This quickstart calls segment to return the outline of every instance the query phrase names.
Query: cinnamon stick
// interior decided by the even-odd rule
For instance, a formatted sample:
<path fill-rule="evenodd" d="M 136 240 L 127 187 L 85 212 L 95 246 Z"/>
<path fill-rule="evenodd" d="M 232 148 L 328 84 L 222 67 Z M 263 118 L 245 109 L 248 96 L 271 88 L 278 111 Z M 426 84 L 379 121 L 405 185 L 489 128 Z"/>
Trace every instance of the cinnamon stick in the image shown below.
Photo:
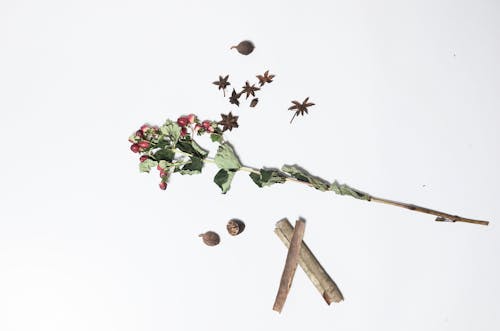
<path fill-rule="evenodd" d="M 290 243 L 285 265 L 280 282 L 279 289 L 272 309 L 280 313 L 284 305 L 292 283 L 293 279 L 298 263 L 300 250 L 305 229 L 305 221 L 299 218 L 296 222 L 292 237 Z"/>
<path fill-rule="evenodd" d="M 322 296 L 326 303 L 329 305 L 333 302 L 339 302 L 344 300 L 343 295 L 336 284 L 319 262 L 304 241 L 302 241 L 302 245 L 300 250 L 298 263 Z M 285 246 L 289 247 L 294 229 L 291 223 L 285 218 L 276 223 L 275 232 L 285 245 Z"/>

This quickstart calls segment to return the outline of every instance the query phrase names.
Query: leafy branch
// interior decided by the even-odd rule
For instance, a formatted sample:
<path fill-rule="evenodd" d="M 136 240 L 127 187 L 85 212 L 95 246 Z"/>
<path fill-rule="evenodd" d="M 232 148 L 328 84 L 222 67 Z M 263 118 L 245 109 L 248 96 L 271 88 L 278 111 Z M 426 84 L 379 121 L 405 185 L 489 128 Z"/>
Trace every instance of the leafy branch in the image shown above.
<path fill-rule="evenodd" d="M 242 165 L 231 144 L 223 140 L 223 132 L 227 123 L 207 120 L 201 122 L 195 115 L 181 116 L 176 122 L 168 120 L 160 127 L 153 127 L 145 124 L 129 138 L 131 149 L 134 153 L 141 153 L 139 168 L 141 172 L 150 172 L 155 166 L 160 172 L 161 181 L 159 185 L 161 189 L 166 189 L 170 177 L 174 172 L 183 175 L 191 175 L 201 173 L 205 163 L 215 164 L 219 169 L 213 180 L 224 194 L 228 192 L 235 174 L 240 171 L 248 172 L 251 179 L 258 187 L 262 187 L 289 182 L 294 182 L 309 186 L 321 191 L 329 191 L 361 200 L 386 204 L 436 216 L 436 221 L 461 222 L 484 225 L 489 225 L 488 221 L 471 219 L 415 205 L 377 197 L 336 181 L 330 182 L 311 174 L 297 165 L 283 165 L 281 169 L 269 168 L 255 168 Z M 194 140 L 194 136 L 199 136 L 209 134 L 213 143 L 219 144 L 215 157 L 208 157 L 209 153 Z"/>

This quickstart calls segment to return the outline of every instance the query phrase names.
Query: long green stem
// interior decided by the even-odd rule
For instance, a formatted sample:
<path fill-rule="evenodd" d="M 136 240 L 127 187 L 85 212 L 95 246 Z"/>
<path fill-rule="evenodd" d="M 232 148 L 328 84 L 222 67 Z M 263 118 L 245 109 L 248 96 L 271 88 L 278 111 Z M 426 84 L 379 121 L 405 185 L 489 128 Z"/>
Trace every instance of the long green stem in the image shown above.
<path fill-rule="evenodd" d="M 436 221 L 462 222 L 467 223 L 482 225 L 488 225 L 490 221 L 479 220 L 461 217 L 462 216 L 455 215 L 416 205 L 382 198 L 373 196 L 370 195 L 368 201 L 370 201 L 402 208 L 418 212 L 432 215 L 437 216 Z M 299 183 L 314 187 L 311 183 L 298 179 L 294 177 L 287 177 L 286 181 Z M 252 167 L 242 166 L 238 170 L 247 172 L 251 173 L 255 173 L 259 174 L 261 172 L 257 169 Z M 204 162 L 211 163 L 215 164 L 215 159 L 207 157 L 203 159 Z M 188 156 L 193 156 L 190 154 L 176 149 L 175 152 Z"/>

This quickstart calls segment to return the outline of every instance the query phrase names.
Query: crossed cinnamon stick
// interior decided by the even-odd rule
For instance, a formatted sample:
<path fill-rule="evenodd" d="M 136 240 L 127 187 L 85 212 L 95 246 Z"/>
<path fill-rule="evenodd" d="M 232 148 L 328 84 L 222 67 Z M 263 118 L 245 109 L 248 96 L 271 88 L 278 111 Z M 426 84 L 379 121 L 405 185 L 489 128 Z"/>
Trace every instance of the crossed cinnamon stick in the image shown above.
<path fill-rule="evenodd" d="M 275 232 L 285 245 L 289 248 L 283 273 L 280 282 L 280 284 L 273 308 L 276 312 L 281 312 L 289 292 L 297 265 L 300 265 L 303 270 L 320 293 L 327 304 L 329 305 L 333 302 L 339 302 L 343 300 L 343 296 L 335 283 L 324 269 L 305 243 L 302 240 L 305 228 L 305 221 L 300 219 L 296 222 L 295 229 L 286 218 L 276 223 Z"/>

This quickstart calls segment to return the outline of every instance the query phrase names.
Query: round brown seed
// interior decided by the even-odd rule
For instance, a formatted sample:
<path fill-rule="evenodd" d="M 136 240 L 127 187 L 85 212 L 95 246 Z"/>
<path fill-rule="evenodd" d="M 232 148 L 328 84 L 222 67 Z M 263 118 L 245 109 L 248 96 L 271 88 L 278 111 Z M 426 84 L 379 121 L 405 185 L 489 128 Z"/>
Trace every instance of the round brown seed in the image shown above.
<path fill-rule="evenodd" d="M 227 224 L 227 230 L 230 235 L 235 236 L 239 234 L 244 231 L 245 227 L 245 223 L 240 220 L 236 219 L 231 219 Z"/>
<path fill-rule="evenodd" d="M 239 53 L 245 55 L 249 55 L 253 51 L 255 47 L 253 43 L 252 42 L 248 40 L 244 40 L 237 45 L 236 46 L 232 46 L 231 49 L 236 48 Z"/>
<path fill-rule="evenodd" d="M 204 243 L 209 246 L 215 246 L 219 244 L 220 242 L 220 237 L 216 232 L 210 231 L 208 231 L 204 233 L 199 235 L 199 237 L 201 237 Z"/>

